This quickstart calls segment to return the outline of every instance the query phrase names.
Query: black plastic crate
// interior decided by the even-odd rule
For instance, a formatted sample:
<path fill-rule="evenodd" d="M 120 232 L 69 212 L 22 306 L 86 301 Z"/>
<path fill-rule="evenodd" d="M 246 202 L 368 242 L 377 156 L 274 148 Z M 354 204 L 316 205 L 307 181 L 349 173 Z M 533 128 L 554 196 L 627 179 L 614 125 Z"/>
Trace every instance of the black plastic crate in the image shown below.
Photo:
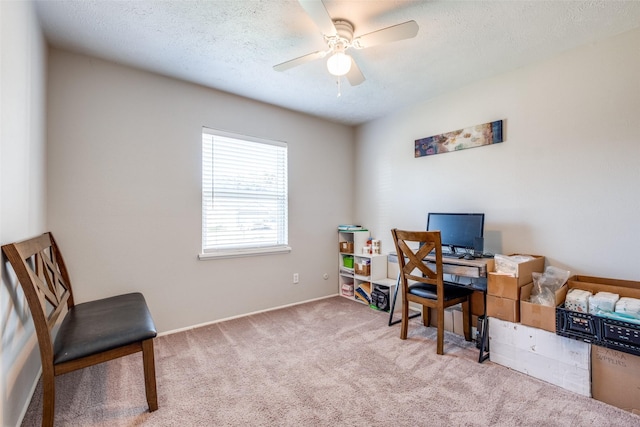
<path fill-rule="evenodd" d="M 623 321 L 595 315 L 567 310 L 562 306 L 556 307 L 556 334 L 562 336 L 582 341 L 623 352 L 640 356 L 640 325 Z"/>
<path fill-rule="evenodd" d="M 623 321 L 601 317 L 597 317 L 600 321 L 600 328 L 599 345 L 631 354 L 640 355 L 640 325 Z"/>
<path fill-rule="evenodd" d="M 556 308 L 556 334 L 562 336 L 590 343 L 597 344 L 600 337 L 600 322 L 598 317 L 590 314 L 572 311 L 565 309 L 562 305 Z"/>

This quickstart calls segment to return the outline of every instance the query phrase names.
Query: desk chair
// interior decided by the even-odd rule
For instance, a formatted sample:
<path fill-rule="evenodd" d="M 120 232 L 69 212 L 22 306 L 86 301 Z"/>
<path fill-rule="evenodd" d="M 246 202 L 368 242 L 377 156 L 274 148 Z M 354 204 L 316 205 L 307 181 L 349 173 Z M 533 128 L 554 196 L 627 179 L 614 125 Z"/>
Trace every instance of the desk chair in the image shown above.
<path fill-rule="evenodd" d="M 34 323 L 41 356 L 43 392 L 43 426 L 53 426 L 55 402 L 55 377 L 79 369 L 138 352 L 142 352 L 142 358 L 147 401 L 150 412 L 158 409 L 154 360 L 153 339 L 156 335 L 156 329 L 143 296 L 139 293 L 131 293 L 74 305 L 72 290 L 66 267 L 58 247 L 50 232 L 35 238 L 2 246 L 3 251 L 11 264 L 24 291 Z M 59 323 L 61 323 L 54 340 L 52 332 Z M 62 323 L 57 321 L 62 314 Z"/>
<path fill-rule="evenodd" d="M 398 259 L 403 298 L 402 305 L 401 339 L 407 339 L 409 316 L 409 302 L 414 302 L 422 305 L 423 321 L 425 326 L 430 326 L 430 308 L 436 309 L 437 323 L 437 354 L 443 354 L 444 328 L 444 309 L 462 302 L 464 336 L 467 341 L 471 341 L 471 324 L 470 301 L 473 290 L 464 288 L 446 283 L 443 279 L 443 270 L 441 236 L 439 231 L 407 231 L 392 229 L 391 231 L 398 255 Z M 430 252 L 435 250 L 435 264 L 422 261 Z M 411 247 L 420 245 L 417 250 Z"/>

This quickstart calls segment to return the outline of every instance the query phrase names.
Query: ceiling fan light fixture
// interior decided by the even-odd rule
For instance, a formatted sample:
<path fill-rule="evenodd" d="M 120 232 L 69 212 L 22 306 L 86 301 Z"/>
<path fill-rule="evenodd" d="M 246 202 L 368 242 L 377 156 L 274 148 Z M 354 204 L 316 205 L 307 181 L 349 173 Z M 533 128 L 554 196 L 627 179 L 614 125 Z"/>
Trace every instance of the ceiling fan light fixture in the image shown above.
<path fill-rule="evenodd" d="M 347 55 L 342 51 L 338 51 L 329 57 L 327 61 L 327 68 L 330 74 L 339 77 L 345 75 L 350 71 L 351 67 L 351 57 Z"/>

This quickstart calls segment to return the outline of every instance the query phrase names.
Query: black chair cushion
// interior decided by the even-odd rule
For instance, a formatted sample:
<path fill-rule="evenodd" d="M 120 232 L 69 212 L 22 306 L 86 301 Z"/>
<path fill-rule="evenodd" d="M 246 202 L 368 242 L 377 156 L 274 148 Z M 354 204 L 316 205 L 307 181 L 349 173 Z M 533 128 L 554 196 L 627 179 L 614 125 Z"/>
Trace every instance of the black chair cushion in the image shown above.
<path fill-rule="evenodd" d="M 156 337 L 157 332 L 143 295 L 139 293 L 130 293 L 76 305 L 68 312 L 63 321 L 54 342 L 54 364 L 58 364 L 73 360 L 144 340 Z"/>
<path fill-rule="evenodd" d="M 437 300 L 437 289 L 436 285 L 427 284 L 418 282 L 409 286 L 408 290 L 409 294 L 428 299 Z M 467 296 L 473 293 L 473 289 L 469 289 L 459 286 L 447 284 L 445 281 L 444 286 L 444 300 L 446 301 Z"/>

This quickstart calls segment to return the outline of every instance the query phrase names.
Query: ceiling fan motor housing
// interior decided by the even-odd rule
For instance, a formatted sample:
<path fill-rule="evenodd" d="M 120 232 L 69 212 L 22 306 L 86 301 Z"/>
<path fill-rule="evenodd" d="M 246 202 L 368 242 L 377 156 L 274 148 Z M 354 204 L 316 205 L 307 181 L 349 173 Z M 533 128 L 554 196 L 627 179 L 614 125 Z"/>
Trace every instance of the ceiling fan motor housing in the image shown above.
<path fill-rule="evenodd" d="M 353 38 L 353 31 L 354 33 L 353 25 L 349 21 L 337 19 L 333 21 L 336 31 L 336 35 L 332 36 L 326 36 L 327 43 L 333 51 L 343 51 L 350 47 L 351 47 L 351 42 Z"/>
<path fill-rule="evenodd" d="M 333 21 L 335 26 L 338 37 L 345 39 L 350 43 L 353 39 L 354 27 L 349 21 L 337 19 Z"/>

